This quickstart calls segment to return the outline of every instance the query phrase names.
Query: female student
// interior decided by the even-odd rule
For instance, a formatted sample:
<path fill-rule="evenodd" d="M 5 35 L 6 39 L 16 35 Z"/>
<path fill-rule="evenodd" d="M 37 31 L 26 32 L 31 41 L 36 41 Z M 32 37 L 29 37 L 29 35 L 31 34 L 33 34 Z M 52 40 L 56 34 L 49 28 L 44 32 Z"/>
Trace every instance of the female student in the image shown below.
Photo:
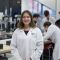
<path fill-rule="evenodd" d="M 40 57 L 43 51 L 43 39 L 42 34 L 39 28 L 35 26 L 34 22 L 33 22 L 31 13 L 27 10 L 23 12 L 21 16 L 21 20 L 20 20 L 18 28 L 14 31 L 12 38 L 11 45 L 12 49 L 11 53 L 12 51 L 12 54 L 16 60 L 40 60 Z"/>

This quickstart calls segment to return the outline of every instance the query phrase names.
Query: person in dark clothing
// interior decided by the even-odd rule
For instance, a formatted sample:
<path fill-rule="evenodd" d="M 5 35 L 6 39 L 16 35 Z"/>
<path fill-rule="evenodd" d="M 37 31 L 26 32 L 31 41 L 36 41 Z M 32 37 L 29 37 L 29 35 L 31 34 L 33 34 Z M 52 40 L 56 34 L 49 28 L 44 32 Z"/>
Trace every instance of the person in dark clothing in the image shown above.
<path fill-rule="evenodd" d="M 55 25 L 59 27 L 60 29 L 60 19 L 58 19 L 55 23 Z"/>

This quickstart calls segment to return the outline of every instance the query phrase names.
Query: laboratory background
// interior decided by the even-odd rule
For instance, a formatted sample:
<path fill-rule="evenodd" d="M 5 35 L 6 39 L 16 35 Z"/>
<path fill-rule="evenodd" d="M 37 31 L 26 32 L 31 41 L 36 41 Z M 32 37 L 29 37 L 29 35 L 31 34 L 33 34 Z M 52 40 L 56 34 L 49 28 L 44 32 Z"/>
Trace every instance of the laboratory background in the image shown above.
<path fill-rule="evenodd" d="M 60 60 L 60 0 L 0 0 L 0 60 L 56 60 Z M 24 24 L 24 19 L 23 21 L 24 17 L 26 19 L 30 18 L 29 17 L 28 15 L 27 17 L 23 15 L 26 13 L 29 15 L 30 15 L 30 13 L 31 13 L 32 17 L 32 19 L 37 28 L 36 27 L 37 34 L 40 36 L 38 36 L 42 42 L 40 45 L 38 44 L 37 43 L 39 43 L 40 42 L 35 43 L 37 42 L 34 40 L 36 37 L 34 34 L 36 33 L 35 30 L 31 29 L 32 31 L 33 32 L 27 31 L 29 32 L 25 31 L 22 33 L 22 28 L 20 32 L 18 29 L 19 27 L 19 23 L 23 22 Z M 24 53 L 25 53 L 23 50 L 22 49 L 23 47 L 20 45 L 24 45 L 25 43 L 25 41 L 18 41 L 20 42 L 20 44 L 19 46 L 17 40 L 21 39 L 22 40 L 24 39 L 22 38 L 26 39 L 26 41 L 29 40 L 29 39 L 33 39 L 31 43 L 32 43 L 31 46 L 32 46 L 31 48 L 33 49 L 33 45 L 36 43 L 36 46 L 35 50 L 35 51 L 39 51 L 38 52 L 38 53 L 36 52 L 36 54 L 37 57 L 35 57 L 35 55 L 31 55 L 33 56 L 29 58 L 31 59 L 22 59 L 25 57 Z M 23 48 L 27 50 L 28 50 L 28 48 L 30 49 L 30 47 L 28 47 L 27 45 L 28 45 L 28 42 L 26 42 L 26 45 L 26 46 Z M 30 34 L 28 33 L 31 33 L 32 38 L 28 37 Z M 11 49 L 13 48 L 16 47 L 16 50 Z M 29 52 L 29 51 L 27 52 L 26 52 L 26 56 Z M 23 54 L 21 52 L 20 50 L 19 52 L 20 49 L 22 50 Z M 28 23 L 28 21 L 25 21 L 25 23 Z M 39 59 L 38 58 L 38 54 L 40 56 Z M 29 13 L 24 11 L 29 11 Z M 39 33 L 43 35 L 42 36 L 40 35 L 39 34 Z M 16 52 L 17 52 L 15 55 L 13 54 Z M 37 46 L 41 46 L 39 47 L 41 48 L 37 47 Z M 13 47 L 11 46 L 12 44 L 13 46 Z M 19 48 L 17 47 L 18 45 L 19 47 Z M 25 37 L 26 35 L 26 38 L 24 38 Z M 40 51 L 38 50 L 41 49 Z M 14 58 L 13 55 L 15 56 Z M 36 58 L 31 58 L 34 57 Z M 18 35 L 19 33 L 19 37 Z M 43 48 L 42 46 L 43 44 Z M 19 55 L 20 53 L 21 55 Z M 31 15 L 30 17 L 31 18 Z M 23 56 L 24 54 L 24 57 Z"/>

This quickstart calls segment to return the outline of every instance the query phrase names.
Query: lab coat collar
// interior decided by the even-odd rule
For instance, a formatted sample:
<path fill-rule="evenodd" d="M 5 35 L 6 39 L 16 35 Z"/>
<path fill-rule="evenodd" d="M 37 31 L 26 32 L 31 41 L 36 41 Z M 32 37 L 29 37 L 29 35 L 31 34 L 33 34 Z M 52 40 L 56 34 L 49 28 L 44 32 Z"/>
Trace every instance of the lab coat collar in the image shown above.
<path fill-rule="evenodd" d="M 28 37 L 31 33 L 33 29 L 34 28 L 30 28 L 30 29 L 27 35 L 26 35 L 25 36 L 24 30 L 25 29 L 19 29 L 19 31 L 24 33 L 25 37 L 26 36 Z"/>

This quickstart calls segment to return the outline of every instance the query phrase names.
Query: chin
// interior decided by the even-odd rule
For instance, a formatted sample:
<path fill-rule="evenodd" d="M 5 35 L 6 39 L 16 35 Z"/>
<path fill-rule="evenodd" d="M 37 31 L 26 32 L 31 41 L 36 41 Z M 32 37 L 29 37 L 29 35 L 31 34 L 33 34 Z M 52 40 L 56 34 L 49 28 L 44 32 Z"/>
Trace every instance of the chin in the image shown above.
<path fill-rule="evenodd" d="M 30 25 L 27 23 L 23 24 L 26 25 Z"/>
<path fill-rule="evenodd" d="M 29 25 L 29 23 L 25 23 L 25 25 Z"/>

